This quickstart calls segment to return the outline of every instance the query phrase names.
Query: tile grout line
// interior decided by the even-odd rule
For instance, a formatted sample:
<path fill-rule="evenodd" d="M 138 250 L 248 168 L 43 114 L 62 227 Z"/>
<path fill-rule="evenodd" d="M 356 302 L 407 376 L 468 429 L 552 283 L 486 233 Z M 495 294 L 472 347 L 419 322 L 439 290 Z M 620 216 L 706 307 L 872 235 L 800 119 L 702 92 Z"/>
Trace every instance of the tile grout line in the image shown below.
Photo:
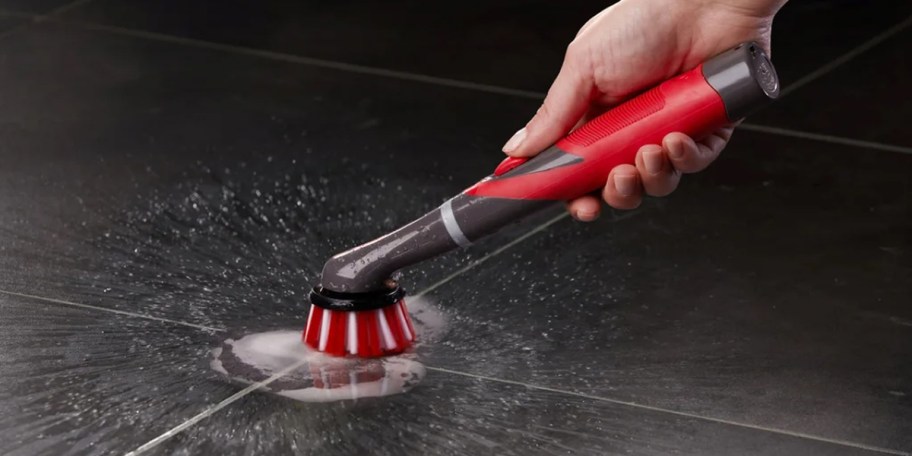
<path fill-rule="evenodd" d="M 29 19 L 29 22 L 16 26 L 4 32 L 0 33 L 0 39 L 4 39 L 25 29 L 32 25 L 49 20 L 53 17 L 79 7 L 94 0 L 75 0 L 56 8 L 46 13 L 32 14 L 23 14 L 4 11 L 0 9 L 0 15 Z"/>
<path fill-rule="evenodd" d="M 912 456 L 910 453 L 863 444 L 790 431 L 662 408 L 573 391 L 564 390 L 521 382 L 431 366 L 425 366 L 429 370 L 466 377 L 557 393 L 631 407 L 707 421 L 823 442 L 901 456 Z M 151 449 L 245 396 L 274 382 L 305 363 L 298 362 L 286 368 L 267 379 L 249 386 L 146 443 L 127 454 L 137 455 Z M 51 298 L 0 290 L 2 294 L 38 300 L 157 321 L 182 325 L 208 331 L 225 332 L 224 328 L 216 328 L 102 307 L 83 304 Z M 529 238 L 532 232 L 539 232 L 567 216 L 563 214 L 548 221 L 520 237 L 524 239 Z M 462 269 L 467 270 L 482 263 L 486 258 L 484 257 Z M 506 250 L 505 246 L 491 253 L 489 257 Z M 431 291 L 430 287 L 415 295 L 421 296 Z M 446 282 L 441 281 L 431 286 L 435 288 Z M 446 277 L 447 282 L 454 279 L 456 275 Z"/>
<path fill-rule="evenodd" d="M 563 394 L 635 408 L 739 427 L 843 446 L 857 448 L 887 454 L 902 456 L 912 456 L 910 453 L 864 444 L 746 423 L 684 412 L 583 393 L 530 384 L 512 380 L 497 378 L 431 366 L 425 366 L 429 370 L 483 380 Z M 196 423 L 210 416 L 222 408 L 259 389 L 270 384 L 304 363 L 298 363 L 263 381 L 250 386 L 152 440 L 126 455 L 130 456 L 139 454 L 153 448 Z M 538 233 L 570 216 L 565 212 L 550 219 L 507 244 L 476 260 L 412 296 L 418 298 L 427 294 L 451 281 L 455 278 Z M 636 213 L 631 211 L 615 219 L 622 220 Z"/>
<path fill-rule="evenodd" d="M 6 290 L 0 289 L 0 294 L 42 301 L 50 303 L 59 304 L 74 307 L 101 311 L 150 320 L 185 326 L 212 332 L 225 332 L 227 329 L 206 326 L 182 321 L 131 312 L 110 308 L 79 303 L 65 300 L 15 292 Z"/>
<path fill-rule="evenodd" d="M 888 152 L 912 155 L 912 147 L 908 147 L 881 143 L 822 134 L 807 132 L 796 131 L 777 127 L 764 125 L 744 123 L 738 126 L 738 129 L 756 132 L 766 133 L 770 134 L 831 143 L 840 145 L 851 146 Z"/>
<path fill-rule="evenodd" d="M 663 413 L 722 424 L 734 426 L 821 442 L 899 456 L 912 456 L 912 453 L 860 443 L 802 433 L 730 420 L 705 416 L 658 407 L 573 391 L 562 390 L 545 386 L 535 385 L 513 380 L 502 379 L 431 366 L 426 366 L 426 369 L 443 373 L 494 382 L 524 387 L 537 390 L 569 395 L 587 399 L 605 402 L 617 405 Z"/>
<path fill-rule="evenodd" d="M 489 259 L 505 251 L 540 232 L 546 229 L 552 225 L 568 217 L 570 213 L 564 212 L 563 213 L 545 222 L 495 250 L 488 254 L 470 263 L 424 289 L 413 296 L 413 298 L 419 298 L 433 291 L 451 281 L 462 274 L 472 269 L 485 262 Z"/>
<path fill-rule="evenodd" d="M 193 323 L 120 310 L 101 306 L 97 306 L 60 299 L 22 293 L 0 289 L 0 294 L 42 301 L 48 303 L 58 304 L 85 309 L 95 310 L 155 321 L 185 326 L 212 332 L 227 332 L 225 328 L 212 327 Z M 569 213 L 563 213 L 537 226 L 503 246 L 470 263 L 462 268 L 438 281 L 421 291 L 411 296 L 414 300 L 421 297 L 451 281 L 460 275 L 474 268 L 534 235 L 546 229 L 559 221 L 569 217 Z M 630 212 L 625 215 L 617 217 L 614 219 L 619 220 L 626 218 L 634 212 Z"/>
<path fill-rule="evenodd" d="M 50 17 L 93 0 L 77 0 L 45 15 L 29 15 L 35 24 L 46 20 L 72 24 L 88 29 L 215 50 L 338 70 L 499 94 L 529 99 L 543 99 L 543 93 L 379 68 L 221 44 L 156 33 L 82 22 L 64 21 Z M 429 367 L 429 369 L 447 373 L 580 397 L 709 421 L 890 454 L 911 455 L 905 452 L 778 429 L 708 417 L 570 391 L 566 391 L 514 381 L 483 376 L 440 368 Z M 250 393 L 271 383 L 303 364 L 298 362 L 264 381 L 251 385 L 128 454 L 132 455 L 145 452 Z M 905 20 L 799 80 L 781 91 L 783 96 L 823 76 L 905 29 L 912 23 L 911 16 Z M 855 146 L 872 147 L 894 152 L 909 153 L 908 148 L 760 125 L 746 124 L 749 130 Z M 188 326 L 209 331 L 225 331 L 223 329 L 83 304 L 0 290 L 1 293 L 79 307 Z M 497 254 L 566 217 L 562 214 L 527 233 L 511 243 L 472 263 L 416 295 L 421 296 L 439 287 Z M 1 39 L 27 26 L 26 24 L 0 34 Z"/>
<path fill-rule="evenodd" d="M 464 273 L 480 265 L 481 264 L 529 238 L 545 230 L 556 223 L 570 217 L 569 212 L 563 211 L 562 213 L 550 219 L 504 245 L 482 257 L 468 264 L 414 295 L 413 298 L 419 298 L 433 291 L 449 282 Z M 633 210 L 623 212 L 620 216 L 613 212 L 612 222 L 617 222 L 635 216 L 638 212 Z"/>
<path fill-rule="evenodd" d="M 435 76 L 349 63 L 266 50 L 226 44 L 146 31 L 80 21 L 60 20 L 58 22 L 75 25 L 87 29 L 143 39 L 243 55 L 271 60 L 337 70 L 353 73 L 384 77 L 401 80 L 425 83 L 432 85 L 451 87 L 529 99 L 541 99 L 544 95 L 537 92 Z"/>
<path fill-rule="evenodd" d="M 142 39 L 242 55 L 264 59 L 395 79 L 469 90 L 540 101 L 544 99 L 545 93 L 474 82 L 355 64 L 233 45 L 219 43 L 109 25 L 55 18 L 11 11 L 0 11 L 1 15 L 38 19 L 80 27 L 85 29 Z M 747 123 L 743 123 L 738 127 L 746 130 L 781 136 L 798 138 L 858 147 L 865 147 L 890 152 L 909 153 L 906 147 L 841 137 Z M 836 59 L 801 78 L 795 83 L 783 88 L 780 98 L 797 89 L 825 75 L 843 64 L 848 62 L 912 24 L 912 16 L 906 20 Z M 76 0 L 80 4 L 94 0 Z M 0 34 L 1 39 L 6 34 Z"/>
<path fill-rule="evenodd" d="M 906 19 L 884 31 L 839 57 L 815 70 L 782 89 L 780 96 L 785 96 L 822 77 L 848 62 L 909 27 L 912 23 L 912 16 L 906 17 Z"/>
<path fill-rule="evenodd" d="M 307 360 L 300 360 L 274 374 L 265 380 L 250 385 L 191 418 L 176 426 L 168 431 L 149 441 L 132 451 L 125 454 L 128 456 L 135 456 L 143 453 L 155 447 L 197 423 L 203 420 L 236 401 L 254 391 L 270 384 L 296 369 L 307 363 Z"/>
<path fill-rule="evenodd" d="M 84 5 L 95 0 L 75 0 L 71 2 L 54 9 L 47 13 L 39 16 L 39 17 L 44 18 L 51 16 L 57 16 L 64 13 Z"/>
<path fill-rule="evenodd" d="M 300 361 L 265 380 L 249 386 L 212 407 L 198 414 L 161 435 L 149 441 L 126 455 L 134 456 L 151 449 L 215 413 L 226 406 L 259 389 L 272 383 L 302 365 L 307 361 Z M 414 297 L 420 297 L 454 279 L 464 273 L 526 239 L 542 231 L 557 222 L 566 218 L 569 215 L 565 212 L 558 216 L 553 218 L 534 228 L 506 245 L 495 250 L 423 290 L 417 293 Z"/>

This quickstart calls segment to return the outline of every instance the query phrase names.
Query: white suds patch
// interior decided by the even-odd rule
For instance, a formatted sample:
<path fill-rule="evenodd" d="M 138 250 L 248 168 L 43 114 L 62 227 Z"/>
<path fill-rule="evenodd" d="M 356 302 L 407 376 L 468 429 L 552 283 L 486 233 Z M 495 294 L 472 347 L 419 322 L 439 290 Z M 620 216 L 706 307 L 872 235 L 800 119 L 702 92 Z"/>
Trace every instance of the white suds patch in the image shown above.
<path fill-rule="evenodd" d="M 416 355 L 408 353 L 392 357 L 369 359 L 331 357 L 311 349 L 303 343 L 301 330 L 280 330 L 246 335 L 236 340 L 230 338 L 212 352 L 213 358 L 210 364 L 213 369 L 236 380 L 246 383 L 254 383 L 275 374 L 297 363 L 302 366 L 267 386 L 270 392 L 293 399 L 306 402 L 327 402 L 386 396 L 406 392 L 420 382 L 426 374 L 425 366 L 417 361 Z M 419 343 L 437 338 L 445 331 L 446 319 L 442 312 L 423 298 L 408 301 Z M 348 340 L 348 344 L 356 344 L 357 340 Z"/>

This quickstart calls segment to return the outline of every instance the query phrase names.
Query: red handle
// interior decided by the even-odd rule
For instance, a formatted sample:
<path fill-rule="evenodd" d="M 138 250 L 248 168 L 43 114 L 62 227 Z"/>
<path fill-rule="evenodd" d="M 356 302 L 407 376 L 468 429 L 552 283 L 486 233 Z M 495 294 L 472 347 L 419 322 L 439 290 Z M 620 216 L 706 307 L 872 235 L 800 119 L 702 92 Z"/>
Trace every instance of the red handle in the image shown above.
<path fill-rule="evenodd" d="M 636 154 L 641 145 L 660 144 L 665 135 L 672 132 L 681 132 L 699 140 L 730 122 L 722 98 L 704 77 L 701 66 L 671 79 L 597 117 L 559 141 L 548 150 L 527 161 L 507 158 L 498 168 L 494 175 L 482 181 L 465 191 L 467 195 L 530 200 L 566 200 L 581 196 L 604 186 L 611 170 L 621 164 L 634 164 Z"/>

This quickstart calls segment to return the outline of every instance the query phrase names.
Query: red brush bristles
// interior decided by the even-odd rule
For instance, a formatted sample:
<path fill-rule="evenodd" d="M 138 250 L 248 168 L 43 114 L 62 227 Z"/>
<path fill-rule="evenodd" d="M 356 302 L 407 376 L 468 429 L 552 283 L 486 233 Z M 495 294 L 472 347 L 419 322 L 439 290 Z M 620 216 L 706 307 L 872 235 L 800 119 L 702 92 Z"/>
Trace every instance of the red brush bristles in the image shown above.
<path fill-rule="evenodd" d="M 360 357 L 374 357 L 398 354 L 410 347 L 415 340 L 416 335 L 404 301 L 400 299 L 397 303 L 377 309 L 348 311 L 332 310 L 312 304 L 310 310 L 303 337 L 305 344 L 314 349 L 335 356 L 353 355 Z"/>

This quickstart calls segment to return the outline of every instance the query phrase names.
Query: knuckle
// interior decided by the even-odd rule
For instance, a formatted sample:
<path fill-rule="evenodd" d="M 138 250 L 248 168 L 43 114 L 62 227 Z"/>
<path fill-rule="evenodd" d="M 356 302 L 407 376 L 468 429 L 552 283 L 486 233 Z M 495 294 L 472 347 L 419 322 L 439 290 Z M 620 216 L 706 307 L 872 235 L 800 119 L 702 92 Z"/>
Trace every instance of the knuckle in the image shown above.
<path fill-rule="evenodd" d="M 552 109 L 551 106 L 552 102 L 547 98 L 544 103 L 539 107 L 536 113 L 536 117 L 542 117 L 547 118 L 551 116 Z"/>
<path fill-rule="evenodd" d="M 577 40 L 572 40 L 566 49 L 564 58 L 565 62 L 574 62 L 580 59 L 585 53 L 584 48 L 584 44 Z"/>
<path fill-rule="evenodd" d="M 567 46 L 564 57 L 564 68 L 568 70 L 573 74 L 581 76 L 593 74 L 594 69 L 593 64 L 592 51 L 592 47 L 586 43 L 575 40 Z"/>
<path fill-rule="evenodd" d="M 538 131 L 538 125 L 542 124 L 546 125 L 551 122 L 553 108 L 550 107 L 552 102 L 546 99 L 544 103 L 538 108 L 535 114 L 526 125 L 527 131 Z"/>

